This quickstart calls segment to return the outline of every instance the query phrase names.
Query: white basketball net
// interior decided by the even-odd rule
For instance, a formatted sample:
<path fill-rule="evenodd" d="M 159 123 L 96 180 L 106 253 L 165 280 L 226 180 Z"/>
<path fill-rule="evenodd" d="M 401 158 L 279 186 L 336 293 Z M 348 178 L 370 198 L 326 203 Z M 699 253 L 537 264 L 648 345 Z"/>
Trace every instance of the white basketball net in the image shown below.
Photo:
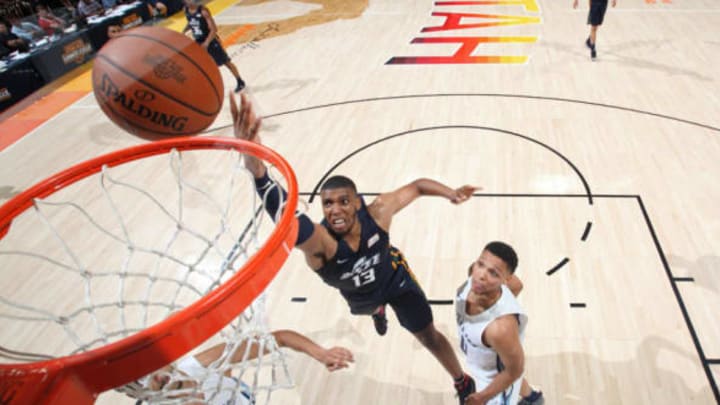
<path fill-rule="evenodd" d="M 244 168 L 240 154 L 234 151 L 205 150 L 178 152 L 174 150 L 169 154 L 146 158 L 101 171 L 44 199 L 34 201 L 34 206 L 15 219 L 9 233 L 0 242 L 0 316 L 3 327 L 0 333 L 0 357 L 3 363 L 35 361 L 84 352 L 118 340 L 145 329 L 199 299 L 234 275 L 247 259 L 261 247 L 274 225 L 262 208 L 263 202 L 256 194 L 251 174 Z M 190 354 L 195 355 L 214 346 L 218 353 L 205 367 L 179 371 L 177 364 L 119 389 L 137 399 L 153 403 L 225 403 L 240 404 L 269 402 L 272 391 L 292 384 L 283 356 L 265 322 L 264 301 L 262 297 L 219 333 Z M 151 386 L 152 379 L 165 381 L 160 388 Z"/>

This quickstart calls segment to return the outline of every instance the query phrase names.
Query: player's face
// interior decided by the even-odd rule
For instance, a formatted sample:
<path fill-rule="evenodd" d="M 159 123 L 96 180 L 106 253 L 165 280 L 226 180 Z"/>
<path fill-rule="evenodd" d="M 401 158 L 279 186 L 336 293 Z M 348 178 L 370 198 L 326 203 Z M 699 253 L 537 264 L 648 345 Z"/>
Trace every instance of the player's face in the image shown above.
<path fill-rule="evenodd" d="M 471 266 L 472 291 L 477 294 L 485 294 L 494 292 L 500 290 L 501 286 L 506 280 L 510 273 L 507 264 L 500 258 L 485 249 L 480 256 Z"/>
<path fill-rule="evenodd" d="M 324 217 L 334 232 L 339 235 L 343 235 L 349 232 L 356 223 L 357 210 L 359 209 L 359 199 L 352 189 L 346 188 L 338 188 L 325 190 L 321 192 L 321 199 L 323 206 Z"/>

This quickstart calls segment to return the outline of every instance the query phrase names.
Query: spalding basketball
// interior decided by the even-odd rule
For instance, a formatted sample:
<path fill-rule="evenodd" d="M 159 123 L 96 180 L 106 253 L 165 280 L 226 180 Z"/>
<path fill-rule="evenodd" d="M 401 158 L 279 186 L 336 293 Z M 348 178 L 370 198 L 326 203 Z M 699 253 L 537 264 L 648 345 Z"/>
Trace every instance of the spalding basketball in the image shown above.
<path fill-rule="evenodd" d="M 171 136 L 194 135 L 208 127 L 214 120 L 221 109 L 224 96 L 222 79 L 218 67 L 207 51 L 194 41 L 180 33 L 159 27 L 139 27 L 121 33 L 103 46 L 95 58 L 92 76 L 94 94 L 101 108 L 113 122 L 129 132 L 144 138 L 154 139 Z"/>

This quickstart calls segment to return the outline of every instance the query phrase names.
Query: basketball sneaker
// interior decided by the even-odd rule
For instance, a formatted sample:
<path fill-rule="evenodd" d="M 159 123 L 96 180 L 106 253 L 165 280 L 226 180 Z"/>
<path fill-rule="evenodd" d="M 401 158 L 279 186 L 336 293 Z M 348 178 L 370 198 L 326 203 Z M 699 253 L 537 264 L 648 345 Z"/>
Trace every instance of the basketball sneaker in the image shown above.
<path fill-rule="evenodd" d="M 590 49 L 591 53 L 591 59 L 596 59 L 597 55 L 595 45 L 590 42 L 590 37 L 588 37 L 585 42 L 586 46 Z"/>
<path fill-rule="evenodd" d="M 241 79 L 237 79 L 237 84 L 234 90 L 235 93 L 238 93 L 244 89 L 246 85 L 244 81 Z"/>
<path fill-rule="evenodd" d="M 372 318 L 374 323 L 375 330 L 380 336 L 384 336 L 386 333 L 388 324 L 386 315 L 385 310 L 385 304 L 376 313 L 372 314 Z"/>
<path fill-rule="evenodd" d="M 456 390 L 458 399 L 459 401 L 459 405 L 464 405 L 466 400 L 468 396 L 476 391 L 476 387 L 474 379 L 470 376 L 465 373 L 461 381 L 456 381 L 454 385 Z"/>
<path fill-rule="evenodd" d="M 522 398 L 518 403 L 518 405 L 544 405 L 544 398 L 542 392 L 533 390 L 528 396 Z"/>

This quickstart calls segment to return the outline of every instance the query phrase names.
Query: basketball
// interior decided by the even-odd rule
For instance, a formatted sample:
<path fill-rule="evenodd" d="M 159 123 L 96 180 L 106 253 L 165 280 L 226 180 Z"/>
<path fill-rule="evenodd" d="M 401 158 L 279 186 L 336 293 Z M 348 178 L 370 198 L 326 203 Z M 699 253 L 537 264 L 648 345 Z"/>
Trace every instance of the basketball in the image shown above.
<path fill-rule="evenodd" d="M 218 68 L 208 52 L 193 40 L 180 33 L 159 27 L 139 27 L 124 32 L 104 45 L 96 56 L 92 73 L 93 90 L 97 101 L 104 113 L 116 124 L 130 133 L 146 139 L 155 139 L 175 136 L 194 135 L 208 127 L 214 120 L 221 109 L 224 96 L 222 79 Z"/>

